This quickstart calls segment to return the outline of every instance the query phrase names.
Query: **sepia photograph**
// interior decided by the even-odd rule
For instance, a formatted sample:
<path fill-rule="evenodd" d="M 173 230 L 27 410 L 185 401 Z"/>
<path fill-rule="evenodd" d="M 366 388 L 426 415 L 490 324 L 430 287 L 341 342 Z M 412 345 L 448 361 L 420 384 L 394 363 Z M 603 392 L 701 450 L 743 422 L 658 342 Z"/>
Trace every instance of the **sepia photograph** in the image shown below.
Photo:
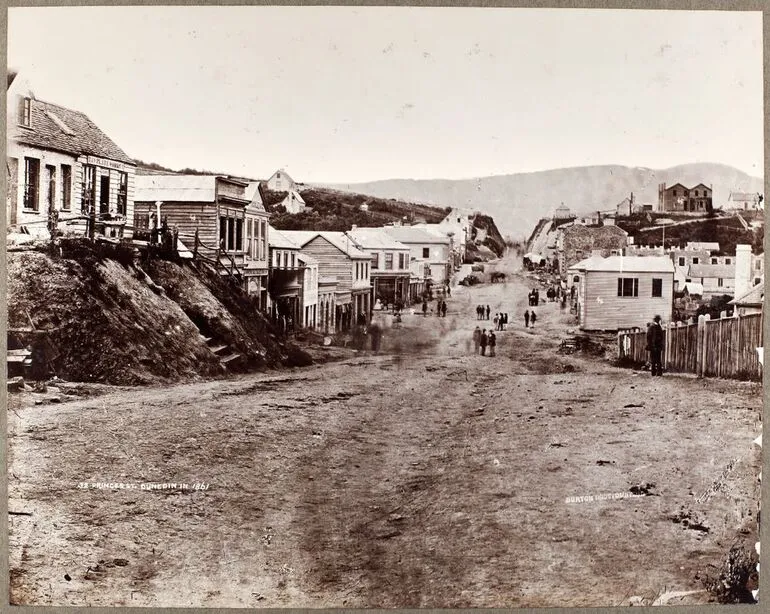
<path fill-rule="evenodd" d="M 763 15 L 761 11 L 371 6 L 178 6 L 8 7 L 6 111 L 7 570 L 10 604 L 19 606 L 269 608 L 545 608 L 758 604 L 763 395 L 764 169 Z"/>

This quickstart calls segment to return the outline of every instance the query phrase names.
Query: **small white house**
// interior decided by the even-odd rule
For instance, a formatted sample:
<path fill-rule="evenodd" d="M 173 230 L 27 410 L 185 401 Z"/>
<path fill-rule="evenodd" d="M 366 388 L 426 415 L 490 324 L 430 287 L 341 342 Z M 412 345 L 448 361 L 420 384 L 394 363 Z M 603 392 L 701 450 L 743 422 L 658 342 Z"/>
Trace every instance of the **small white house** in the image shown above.
<path fill-rule="evenodd" d="M 613 256 L 605 258 L 596 255 L 569 267 L 570 280 L 578 278 L 577 287 L 579 325 L 582 330 L 616 330 L 624 328 L 643 327 L 657 315 L 661 316 L 664 322 L 670 321 L 672 313 L 674 276 L 674 264 L 668 256 Z"/>
<path fill-rule="evenodd" d="M 295 190 L 296 186 L 295 182 L 283 169 L 279 169 L 268 179 L 267 184 L 268 189 L 272 191 L 285 192 Z"/>
<path fill-rule="evenodd" d="M 294 190 L 290 190 L 288 194 L 280 204 L 283 206 L 287 213 L 294 214 L 303 212 L 307 206 L 300 193 Z"/>

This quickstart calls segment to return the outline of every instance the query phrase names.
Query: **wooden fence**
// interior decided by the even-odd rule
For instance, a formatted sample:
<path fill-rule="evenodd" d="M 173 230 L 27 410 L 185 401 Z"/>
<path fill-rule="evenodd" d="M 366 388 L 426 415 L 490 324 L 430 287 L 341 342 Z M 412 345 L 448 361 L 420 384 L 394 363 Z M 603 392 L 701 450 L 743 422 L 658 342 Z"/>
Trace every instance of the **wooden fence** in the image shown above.
<path fill-rule="evenodd" d="M 662 359 L 664 367 L 669 372 L 693 373 L 700 377 L 743 378 L 760 378 L 761 366 L 756 348 L 763 347 L 763 313 L 732 317 L 723 317 L 712 321 L 709 316 L 700 316 L 697 322 L 687 323 L 673 323 L 664 328 L 665 345 Z M 636 330 L 618 331 L 618 358 L 641 364 L 647 362 L 646 331 Z"/>

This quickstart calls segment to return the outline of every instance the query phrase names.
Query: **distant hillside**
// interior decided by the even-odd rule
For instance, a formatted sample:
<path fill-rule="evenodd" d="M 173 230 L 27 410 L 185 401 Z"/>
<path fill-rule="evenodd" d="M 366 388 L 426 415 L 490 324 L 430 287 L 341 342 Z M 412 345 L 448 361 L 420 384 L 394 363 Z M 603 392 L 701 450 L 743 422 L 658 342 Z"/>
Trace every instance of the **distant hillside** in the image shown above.
<path fill-rule="evenodd" d="M 276 205 L 282 201 L 285 194 L 267 190 L 263 192 L 267 209 L 272 213 L 271 223 L 276 229 L 291 230 L 311 230 L 348 231 L 354 225 L 363 227 L 368 226 L 378 227 L 393 222 L 412 223 L 421 221 L 429 223 L 438 223 L 447 216 L 448 209 L 362 195 L 322 188 L 301 189 L 301 194 L 310 210 L 297 214 L 288 214 L 279 210 Z M 367 210 L 361 210 L 362 205 L 366 205 Z"/>
<path fill-rule="evenodd" d="M 336 184 L 329 187 L 385 198 L 396 198 L 416 202 L 473 208 L 492 216 L 503 233 L 519 238 L 528 236 L 540 218 L 551 214 L 562 202 L 577 213 L 612 209 L 633 191 L 637 202 L 657 203 L 657 187 L 659 183 L 693 185 L 701 182 L 713 186 L 715 207 L 725 204 L 731 191 L 764 192 L 763 180 L 746 174 L 730 166 L 708 163 L 695 163 L 659 170 L 612 165 L 579 167 L 459 180 L 423 180 L 395 179 L 355 184 Z"/>

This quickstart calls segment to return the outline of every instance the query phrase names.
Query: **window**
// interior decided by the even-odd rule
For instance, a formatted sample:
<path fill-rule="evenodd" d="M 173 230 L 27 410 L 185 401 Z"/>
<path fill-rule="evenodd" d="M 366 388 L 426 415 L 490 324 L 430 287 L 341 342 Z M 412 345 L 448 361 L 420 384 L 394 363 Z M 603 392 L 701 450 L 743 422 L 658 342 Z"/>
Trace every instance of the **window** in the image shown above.
<path fill-rule="evenodd" d="M 83 183 L 82 190 L 81 209 L 83 213 L 90 213 L 95 201 L 96 181 L 96 168 L 92 165 L 83 165 Z"/>
<path fill-rule="evenodd" d="M 699 191 L 697 190 L 696 189 L 694 193 L 696 198 L 697 197 L 699 196 Z"/>
<path fill-rule="evenodd" d="M 679 257 L 678 262 L 679 266 L 685 266 L 685 258 L 683 257 Z"/>
<path fill-rule="evenodd" d="M 692 262 L 692 264 L 696 265 L 699 264 L 699 258 L 697 257 L 693 257 Z"/>
<path fill-rule="evenodd" d="M 46 200 L 47 210 L 50 211 L 55 209 L 56 188 L 56 167 L 51 165 L 46 165 L 46 183 L 47 187 Z"/>
<path fill-rule="evenodd" d="M 638 279 L 634 278 L 618 278 L 618 297 L 638 297 Z"/>
<path fill-rule="evenodd" d="M 725 258 L 725 265 L 729 265 L 733 263 L 732 262 L 731 258 Z"/>
<path fill-rule="evenodd" d="M 684 195 L 685 197 L 689 196 L 689 190 L 684 189 L 686 190 L 684 190 Z"/>
<path fill-rule="evenodd" d="M 291 257 L 291 267 L 294 268 L 296 267 L 296 254 L 292 252 Z"/>
<path fill-rule="evenodd" d="M 371 266 L 372 270 L 375 270 L 379 268 L 379 252 L 374 252 L 371 257 L 372 259 Z"/>
<path fill-rule="evenodd" d="M 399 253 L 399 269 L 403 270 L 403 269 L 407 268 L 406 265 L 406 254 L 402 253 Z"/>
<path fill-rule="evenodd" d="M 580 278 L 578 277 L 580 276 L 576 275 L 574 276 L 573 277 L 573 283 L 578 283 Z"/>
<path fill-rule="evenodd" d="M 128 186 L 127 188 L 128 176 L 126 172 L 119 172 L 118 177 L 117 209 L 117 213 L 125 216 L 127 213 L 127 200 Z"/>
<path fill-rule="evenodd" d="M 659 278 L 652 278 L 652 297 L 662 297 L 662 288 L 663 288 L 662 284 L 663 280 Z"/>
<path fill-rule="evenodd" d="M 104 214 L 109 212 L 109 201 L 110 179 L 109 175 L 102 175 L 100 179 L 100 196 L 99 200 L 100 204 L 100 213 Z"/>
<path fill-rule="evenodd" d="M 243 220 L 239 219 L 222 216 L 220 219 L 220 247 L 226 251 L 242 251 L 243 241 Z"/>
<path fill-rule="evenodd" d="M 385 269 L 388 270 L 392 270 L 393 268 L 393 254 L 392 252 L 389 252 L 385 253 Z"/>
<path fill-rule="evenodd" d="M 755 269 L 757 270 L 761 270 L 762 266 L 762 262 L 761 260 L 757 260 L 755 263 Z"/>
<path fill-rule="evenodd" d="M 425 258 L 429 258 L 430 256 L 430 248 L 426 247 L 422 248 L 422 257 Z"/>
<path fill-rule="evenodd" d="M 677 196 L 677 190 L 675 189 L 672 190 L 672 195 L 675 196 Z"/>
<path fill-rule="evenodd" d="M 62 210 L 70 210 L 71 206 L 71 180 L 72 174 L 70 165 L 61 165 L 62 195 Z"/>
<path fill-rule="evenodd" d="M 718 259 L 716 257 L 712 257 L 711 260 L 711 264 L 714 265 L 718 264 Z"/>
<path fill-rule="evenodd" d="M 575 256 L 577 260 L 582 260 L 583 258 L 583 251 L 581 250 L 576 250 L 575 252 Z"/>
<path fill-rule="evenodd" d="M 718 278 L 717 281 L 717 286 L 719 287 L 723 287 L 723 278 Z"/>
<path fill-rule="evenodd" d="M 39 187 L 40 161 L 35 158 L 25 158 L 25 177 L 24 200 L 24 209 L 38 211 L 39 207 Z"/>
<path fill-rule="evenodd" d="M 761 281 L 761 278 L 754 278 L 754 285 L 758 285 Z"/>
<path fill-rule="evenodd" d="M 31 98 L 25 97 L 20 101 L 19 116 L 18 123 L 23 126 L 27 127 L 31 127 Z"/>

